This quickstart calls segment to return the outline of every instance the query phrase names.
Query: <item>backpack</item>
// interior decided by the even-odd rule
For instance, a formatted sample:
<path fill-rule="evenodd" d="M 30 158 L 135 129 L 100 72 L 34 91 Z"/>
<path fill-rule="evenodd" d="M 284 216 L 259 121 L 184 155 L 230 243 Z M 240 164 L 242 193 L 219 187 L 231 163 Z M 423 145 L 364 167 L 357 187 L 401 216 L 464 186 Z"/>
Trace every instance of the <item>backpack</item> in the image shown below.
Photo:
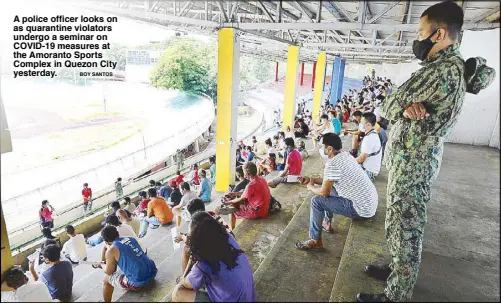
<path fill-rule="evenodd" d="M 275 213 L 280 211 L 282 206 L 281 206 L 280 202 L 277 201 L 274 197 L 270 195 L 270 201 L 268 213 L 269 214 Z"/>

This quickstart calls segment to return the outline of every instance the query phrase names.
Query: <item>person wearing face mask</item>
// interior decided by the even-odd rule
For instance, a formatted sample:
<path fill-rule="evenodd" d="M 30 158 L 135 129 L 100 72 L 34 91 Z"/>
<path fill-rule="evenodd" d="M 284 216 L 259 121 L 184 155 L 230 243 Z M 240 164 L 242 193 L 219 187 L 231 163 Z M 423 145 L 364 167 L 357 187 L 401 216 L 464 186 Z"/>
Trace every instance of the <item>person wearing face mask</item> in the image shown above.
<path fill-rule="evenodd" d="M 350 153 L 355 157 L 357 157 L 359 145 L 364 135 L 365 135 L 363 126 L 360 124 L 362 115 L 361 111 L 357 110 L 352 114 L 353 120 L 354 122 L 358 124 L 358 129 L 356 130 L 344 130 L 344 135 L 351 134 L 353 135 L 352 144 L 352 148 Z"/>
<path fill-rule="evenodd" d="M 286 154 L 287 154 L 285 162 L 285 166 L 283 170 L 279 173 L 278 177 L 275 178 L 268 182 L 268 185 L 274 189 L 278 184 L 287 182 L 287 175 L 299 176 L 301 174 L 302 166 L 302 160 L 300 152 L 295 148 L 295 141 L 291 138 L 287 138 L 284 140 L 286 147 Z"/>
<path fill-rule="evenodd" d="M 312 131 L 312 137 L 314 150 L 317 150 L 319 137 L 327 133 L 333 133 L 334 129 L 333 125 L 329 120 L 327 115 L 325 114 L 324 114 L 320 116 L 320 124 L 316 129 Z"/>
<path fill-rule="evenodd" d="M 302 176 L 298 180 L 301 184 L 306 185 L 309 190 L 315 194 L 311 201 L 309 232 L 309 239 L 305 241 L 300 241 L 295 244 L 297 249 L 308 251 L 323 248 L 321 235 L 322 231 L 333 232 L 334 230 L 331 224 L 333 213 L 355 219 L 365 219 L 373 217 L 375 215 L 378 203 L 378 195 L 375 187 L 359 164 L 355 160 L 348 152 L 342 152 L 342 143 L 340 137 L 333 133 L 328 133 L 323 136 L 322 141 L 323 146 L 319 150 L 321 156 L 326 160 L 323 178 L 317 178 Z"/>
<path fill-rule="evenodd" d="M 479 57 L 468 59 L 465 63 L 459 51 L 459 38 L 464 19 L 464 11 L 454 1 L 446 1 L 431 6 L 424 11 L 419 19 L 418 39 L 413 42 L 413 52 L 423 66 L 395 91 L 390 94 L 381 106 L 380 116 L 389 120 L 392 124 L 385 152 L 384 163 L 388 170 L 388 181 L 386 219 L 385 223 L 386 237 L 391 258 L 391 264 L 366 266 L 365 272 L 374 278 L 386 281 L 384 293 L 375 294 L 359 293 L 356 299 L 360 302 L 411 301 L 414 286 L 417 280 L 421 258 L 424 228 L 427 221 L 427 204 L 430 199 L 432 186 L 439 173 L 441 165 L 445 139 L 454 127 L 462 109 L 464 98 L 467 92 L 475 94 L 492 83 L 495 76 L 495 70 L 486 66 L 486 60 Z"/>
<path fill-rule="evenodd" d="M 357 162 L 361 165 L 371 181 L 378 175 L 380 170 L 382 157 L 382 143 L 377 132 L 374 128 L 374 126 L 376 123 L 376 118 L 374 114 L 369 112 L 367 112 L 362 115 L 361 124 L 364 128 L 365 135 L 362 141 L 360 155 L 356 158 Z"/>

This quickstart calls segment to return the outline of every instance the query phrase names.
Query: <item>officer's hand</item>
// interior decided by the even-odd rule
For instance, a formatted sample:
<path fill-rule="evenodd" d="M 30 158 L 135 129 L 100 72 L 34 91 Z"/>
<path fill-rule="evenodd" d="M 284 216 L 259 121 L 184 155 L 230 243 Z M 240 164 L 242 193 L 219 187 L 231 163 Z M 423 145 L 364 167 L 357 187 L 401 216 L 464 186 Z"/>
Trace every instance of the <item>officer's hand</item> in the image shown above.
<path fill-rule="evenodd" d="M 413 120 L 419 120 L 424 119 L 424 118 L 429 116 L 428 112 L 427 114 L 425 108 L 422 103 L 415 103 L 417 104 L 412 104 L 404 110 L 403 116 L 406 118 Z"/>

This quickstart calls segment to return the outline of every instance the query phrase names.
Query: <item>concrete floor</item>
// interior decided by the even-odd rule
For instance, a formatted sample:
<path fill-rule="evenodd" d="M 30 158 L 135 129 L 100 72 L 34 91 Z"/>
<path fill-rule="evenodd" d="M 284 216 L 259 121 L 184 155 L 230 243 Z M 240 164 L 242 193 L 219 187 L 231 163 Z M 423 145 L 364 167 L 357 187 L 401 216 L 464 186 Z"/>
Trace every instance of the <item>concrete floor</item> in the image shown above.
<path fill-rule="evenodd" d="M 422 261 L 418 282 L 414 290 L 413 301 L 500 301 L 500 295 L 500 212 L 500 154 L 498 149 L 456 144 L 446 144 L 440 174 L 433 186 L 432 198 L 428 205 L 428 224 L 425 228 Z"/>

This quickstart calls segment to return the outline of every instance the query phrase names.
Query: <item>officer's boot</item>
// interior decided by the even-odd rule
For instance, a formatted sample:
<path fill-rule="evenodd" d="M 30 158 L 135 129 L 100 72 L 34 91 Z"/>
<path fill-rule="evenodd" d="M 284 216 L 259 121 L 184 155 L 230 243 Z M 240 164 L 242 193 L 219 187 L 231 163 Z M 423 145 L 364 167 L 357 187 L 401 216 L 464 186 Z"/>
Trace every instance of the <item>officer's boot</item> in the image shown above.
<path fill-rule="evenodd" d="M 388 263 L 384 265 L 369 265 L 365 267 L 364 272 L 368 274 L 370 276 L 377 279 L 382 281 L 386 281 L 391 272 L 391 269 Z"/>

